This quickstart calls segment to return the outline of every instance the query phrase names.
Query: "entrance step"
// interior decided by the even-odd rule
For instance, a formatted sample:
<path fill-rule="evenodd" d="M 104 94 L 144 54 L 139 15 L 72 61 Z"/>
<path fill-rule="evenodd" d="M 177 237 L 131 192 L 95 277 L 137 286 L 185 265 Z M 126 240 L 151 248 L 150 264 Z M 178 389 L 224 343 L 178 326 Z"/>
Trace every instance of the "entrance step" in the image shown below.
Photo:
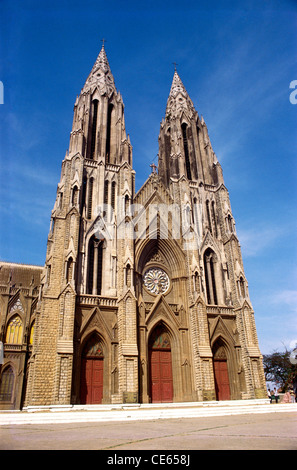
<path fill-rule="evenodd" d="M 67 406 L 29 407 L 21 411 L 16 411 L 12 412 L 4 411 L 0 411 L 0 425 L 67 423 L 84 422 L 126 421 L 139 420 L 178 419 L 185 418 L 193 418 L 242 414 L 268 413 L 283 412 L 297 412 L 297 403 L 285 404 L 270 404 L 267 399 L 261 400 L 245 400 L 218 402 L 173 403 L 163 404 L 130 404 L 86 405 Z"/>

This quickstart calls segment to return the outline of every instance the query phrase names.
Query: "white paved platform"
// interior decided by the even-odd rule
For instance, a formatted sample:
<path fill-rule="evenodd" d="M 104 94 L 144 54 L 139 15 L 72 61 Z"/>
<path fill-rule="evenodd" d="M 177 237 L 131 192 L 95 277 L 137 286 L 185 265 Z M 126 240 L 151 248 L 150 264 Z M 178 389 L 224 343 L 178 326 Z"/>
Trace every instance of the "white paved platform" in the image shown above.
<path fill-rule="evenodd" d="M 219 402 L 215 401 L 211 402 L 178 403 L 162 404 L 120 404 L 98 405 L 73 405 L 38 407 L 29 407 L 21 411 L 0 411 L 0 426 L 9 425 L 64 423 L 91 422 L 133 421 L 140 420 L 152 420 L 176 418 L 187 418 L 221 416 L 247 414 L 270 413 L 297 412 L 297 403 L 285 404 L 270 404 L 268 400 L 263 399 L 259 400 L 244 400 Z"/>

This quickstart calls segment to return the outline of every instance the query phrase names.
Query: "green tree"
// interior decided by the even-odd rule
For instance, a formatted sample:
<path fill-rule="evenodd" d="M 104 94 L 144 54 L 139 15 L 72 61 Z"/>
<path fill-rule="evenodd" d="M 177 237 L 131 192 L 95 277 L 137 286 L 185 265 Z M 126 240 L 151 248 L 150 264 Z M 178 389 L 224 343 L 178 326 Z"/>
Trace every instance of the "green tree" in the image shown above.
<path fill-rule="evenodd" d="M 267 381 L 273 382 L 278 385 L 282 392 L 285 392 L 295 384 L 297 380 L 297 364 L 292 361 L 292 357 L 293 351 L 290 351 L 285 348 L 284 352 L 275 351 L 272 353 L 267 355 L 263 355 L 263 361 L 265 377 Z"/>

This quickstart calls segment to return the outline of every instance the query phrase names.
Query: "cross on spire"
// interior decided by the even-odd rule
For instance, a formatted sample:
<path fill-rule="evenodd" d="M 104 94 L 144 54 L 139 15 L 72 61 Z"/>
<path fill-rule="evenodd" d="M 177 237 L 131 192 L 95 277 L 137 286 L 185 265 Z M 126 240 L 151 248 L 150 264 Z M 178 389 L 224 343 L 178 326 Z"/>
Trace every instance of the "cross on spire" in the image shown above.
<path fill-rule="evenodd" d="M 156 174 L 157 172 L 157 167 L 154 163 L 149 166 L 152 168 L 152 173 Z"/>
<path fill-rule="evenodd" d="M 176 72 L 177 70 L 177 65 L 179 65 L 175 62 L 173 62 L 173 63 L 175 70 Z"/>
<path fill-rule="evenodd" d="M 104 47 L 105 42 L 107 42 L 104 38 L 101 40 L 103 47 Z"/>

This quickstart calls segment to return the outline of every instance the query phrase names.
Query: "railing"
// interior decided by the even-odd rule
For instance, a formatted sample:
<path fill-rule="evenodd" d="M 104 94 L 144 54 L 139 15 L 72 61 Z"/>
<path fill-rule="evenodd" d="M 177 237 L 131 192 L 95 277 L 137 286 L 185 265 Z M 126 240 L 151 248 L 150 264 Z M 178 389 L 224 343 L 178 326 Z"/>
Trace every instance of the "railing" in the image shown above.
<path fill-rule="evenodd" d="M 77 298 L 77 303 L 81 305 L 108 306 L 116 306 L 117 302 L 117 298 L 98 296 L 85 294 L 83 295 L 79 295 Z"/>
<path fill-rule="evenodd" d="M 17 344 L 9 343 L 5 343 L 4 346 L 4 351 L 15 352 L 21 352 L 23 349 L 23 344 Z"/>
<path fill-rule="evenodd" d="M 10 287 L 7 285 L 1 285 L 0 288 L 0 294 L 4 294 L 9 293 L 11 296 L 16 294 L 19 291 L 21 291 L 23 295 L 28 296 L 30 293 L 30 288 L 26 287 L 23 287 L 22 285 L 14 287 Z M 32 291 L 33 296 L 36 295 L 38 295 L 39 291 L 39 287 L 34 287 Z"/>
<path fill-rule="evenodd" d="M 207 306 L 207 314 L 224 315 L 233 315 L 235 314 L 234 309 L 233 307 L 221 306 Z"/>

